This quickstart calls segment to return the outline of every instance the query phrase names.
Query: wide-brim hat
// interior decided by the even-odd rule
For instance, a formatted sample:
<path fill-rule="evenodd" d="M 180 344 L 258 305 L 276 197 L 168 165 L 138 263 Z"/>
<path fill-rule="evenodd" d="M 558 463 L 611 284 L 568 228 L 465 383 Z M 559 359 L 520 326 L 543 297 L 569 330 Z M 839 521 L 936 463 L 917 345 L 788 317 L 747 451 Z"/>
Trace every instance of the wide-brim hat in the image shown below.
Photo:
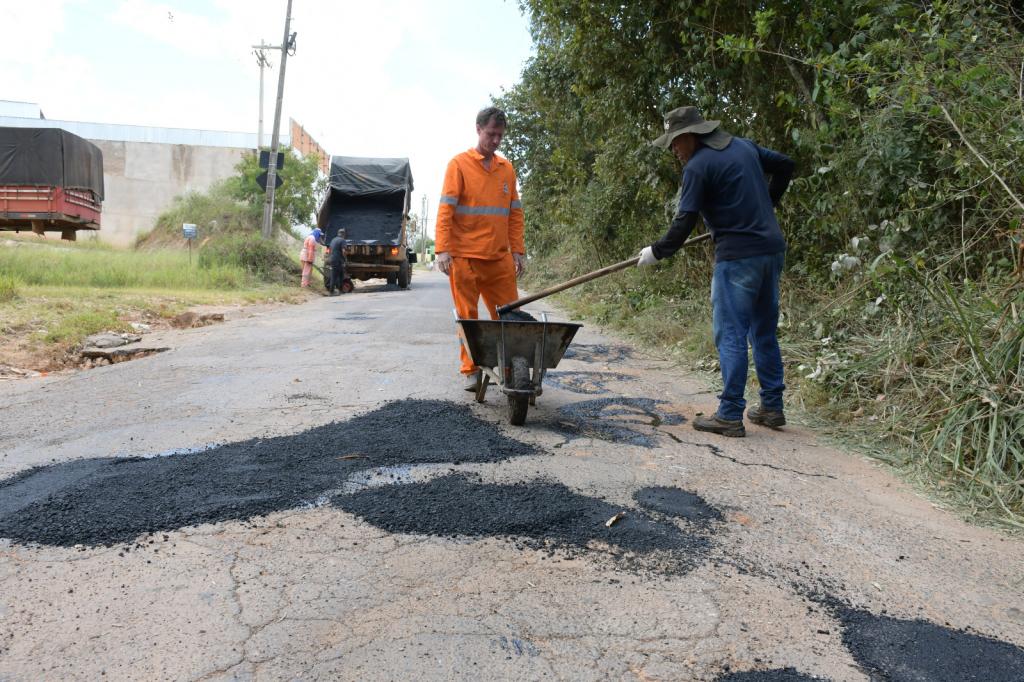
<path fill-rule="evenodd" d="M 720 120 L 706 121 L 695 106 L 686 106 L 671 110 L 665 115 L 664 122 L 665 133 L 652 142 L 654 146 L 664 149 L 669 149 L 674 139 L 680 135 L 690 133 L 700 136 L 701 143 L 714 149 L 723 149 L 731 142 L 732 136 L 720 129 Z"/>

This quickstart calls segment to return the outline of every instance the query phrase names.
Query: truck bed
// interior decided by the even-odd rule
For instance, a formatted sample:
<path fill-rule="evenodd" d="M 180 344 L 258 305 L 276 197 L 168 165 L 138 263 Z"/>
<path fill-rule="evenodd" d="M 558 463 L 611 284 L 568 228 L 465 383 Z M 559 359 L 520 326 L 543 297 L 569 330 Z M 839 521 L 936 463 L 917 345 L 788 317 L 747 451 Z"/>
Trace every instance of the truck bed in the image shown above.
<path fill-rule="evenodd" d="M 351 245 L 399 245 L 403 221 L 403 208 L 405 197 L 398 193 L 381 196 L 344 197 L 332 192 L 327 205 L 327 223 L 324 230 L 326 243 L 330 243 L 340 227 L 345 229 L 347 243 Z"/>

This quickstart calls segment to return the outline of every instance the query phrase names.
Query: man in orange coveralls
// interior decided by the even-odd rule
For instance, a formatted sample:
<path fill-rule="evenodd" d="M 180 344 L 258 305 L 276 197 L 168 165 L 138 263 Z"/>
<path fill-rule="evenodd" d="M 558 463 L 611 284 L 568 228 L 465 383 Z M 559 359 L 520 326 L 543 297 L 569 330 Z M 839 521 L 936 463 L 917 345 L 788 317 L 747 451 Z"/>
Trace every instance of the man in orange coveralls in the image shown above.
<path fill-rule="evenodd" d="M 314 228 L 312 232 L 305 238 L 300 255 L 300 259 L 302 267 L 301 283 L 301 287 L 305 288 L 310 286 L 310 279 L 314 261 L 315 261 L 319 243 L 322 236 L 322 231 L 318 228 Z"/>
<path fill-rule="evenodd" d="M 505 132 L 507 121 L 505 112 L 489 106 L 478 113 L 476 121 L 478 145 L 454 157 L 447 166 L 435 227 L 437 267 L 449 277 L 453 300 L 459 319 L 476 319 L 481 295 L 492 320 L 496 317 L 495 308 L 518 299 L 516 279 L 525 269 L 524 220 L 513 167 L 508 160 L 495 154 Z M 476 391 L 480 381 L 480 374 L 463 348 L 461 352 L 461 372 L 465 377 L 465 391 Z"/>

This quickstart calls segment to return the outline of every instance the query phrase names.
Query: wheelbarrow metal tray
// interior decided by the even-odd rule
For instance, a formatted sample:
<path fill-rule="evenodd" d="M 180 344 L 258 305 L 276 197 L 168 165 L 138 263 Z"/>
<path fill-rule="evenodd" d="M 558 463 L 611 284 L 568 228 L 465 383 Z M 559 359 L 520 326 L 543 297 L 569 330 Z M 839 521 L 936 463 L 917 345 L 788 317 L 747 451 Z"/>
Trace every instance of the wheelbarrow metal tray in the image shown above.
<path fill-rule="evenodd" d="M 581 325 L 577 323 L 555 322 L 482 320 L 458 319 L 459 334 L 475 366 L 491 368 L 499 367 L 499 346 L 504 343 L 505 364 L 514 356 L 525 357 L 533 366 L 537 344 L 543 344 L 543 362 L 546 370 L 557 366 Z"/>

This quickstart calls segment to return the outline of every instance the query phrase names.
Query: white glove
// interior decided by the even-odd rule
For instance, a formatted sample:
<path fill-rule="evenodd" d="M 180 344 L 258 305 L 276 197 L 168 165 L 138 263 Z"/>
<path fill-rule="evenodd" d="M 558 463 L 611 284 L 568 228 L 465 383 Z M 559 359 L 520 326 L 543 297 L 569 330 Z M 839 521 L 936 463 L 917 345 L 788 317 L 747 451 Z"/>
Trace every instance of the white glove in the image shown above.
<path fill-rule="evenodd" d="M 650 266 L 658 262 L 658 258 L 654 254 L 651 246 L 646 247 L 640 252 L 639 257 L 638 267 Z"/>

